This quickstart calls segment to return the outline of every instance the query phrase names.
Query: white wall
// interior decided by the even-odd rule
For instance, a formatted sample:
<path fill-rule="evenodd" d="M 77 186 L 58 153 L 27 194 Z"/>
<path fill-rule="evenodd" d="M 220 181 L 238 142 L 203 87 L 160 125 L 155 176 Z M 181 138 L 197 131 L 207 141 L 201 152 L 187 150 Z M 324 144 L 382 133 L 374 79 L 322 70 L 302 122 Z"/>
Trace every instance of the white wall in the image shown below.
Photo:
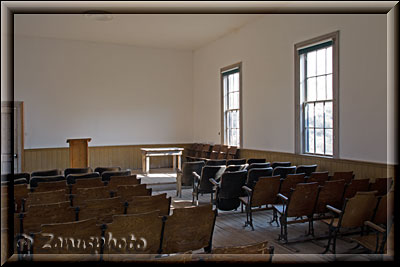
<path fill-rule="evenodd" d="M 25 37 L 15 37 L 15 101 L 24 101 L 25 117 L 25 148 L 67 147 L 66 139 L 88 137 L 92 138 L 89 146 L 180 143 L 193 142 L 192 121 L 192 53 L 179 51 L 87 42 Z"/>
<path fill-rule="evenodd" d="M 294 67 L 294 45 L 299 42 L 339 30 L 339 84 L 339 157 L 343 159 L 361 160 L 387 163 L 387 119 L 387 100 L 386 15 L 275 15 L 268 15 L 194 52 L 194 93 L 194 140 L 199 141 L 220 143 L 221 120 L 220 113 L 220 68 L 242 61 L 243 71 L 242 77 L 243 87 L 243 148 L 295 153 Z"/>

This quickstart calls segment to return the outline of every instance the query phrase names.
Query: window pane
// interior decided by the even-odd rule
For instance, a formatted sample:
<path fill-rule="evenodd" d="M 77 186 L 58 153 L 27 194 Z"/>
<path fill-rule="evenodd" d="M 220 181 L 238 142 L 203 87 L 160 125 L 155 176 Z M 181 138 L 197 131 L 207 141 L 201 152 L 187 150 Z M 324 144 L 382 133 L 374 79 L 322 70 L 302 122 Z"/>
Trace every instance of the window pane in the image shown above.
<path fill-rule="evenodd" d="M 326 76 L 327 82 L 327 90 L 326 90 L 327 92 L 326 99 L 333 99 L 333 88 L 332 90 L 333 86 L 332 79 L 332 74 Z"/>
<path fill-rule="evenodd" d="M 332 106 L 332 102 L 325 102 L 325 128 L 333 128 L 333 123 Z"/>
<path fill-rule="evenodd" d="M 332 67 L 333 69 L 332 61 L 333 57 L 332 52 L 332 46 L 327 48 L 327 53 L 326 57 L 327 67 L 326 73 L 332 73 Z"/>
<path fill-rule="evenodd" d="M 324 103 L 316 103 L 315 106 L 315 127 L 318 128 L 322 128 L 324 127 L 323 104 Z"/>
<path fill-rule="evenodd" d="M 317 77 L 317 100 L 325 100 L 326 98 L 326 77 L 324 76 L 319 76 L 321 77 Z"/>
<path fill-rule="evenodd" d="M 316 51 L 311 52 L 307 53 L 307 77 L 315 76 L 316 74 Z"/>
<path fill-rule="evenodd" d="M 232 92 L 233 97 L 233 101 L 231 107 L 229 108 L 235 109 L 239 109 L 239 93 L 238 91 L 233 93 Z"/>
<path fill-rule="evenodd" d="M 237 111 L 233 111 L 232 114 L 232 128 L 238 128 L 239 124 L 238 123 L 238 113 Z"/>
<path fill-rule="evenodd" d="M 328 155 L 333 155 L 333 130 L 331 129 L 326 129 L 325 132 L 325 154 Z"/>
<path fill-rule="evenodd" d="M 306 131 L 306 152 L 309 153 L 314 153 L 314 128 L 307 128 Z"/>
<path fill-rule="evenodd" d="M 306 113 L 306 122 L 308 122 L 308 124 L 306 124 L 306 127 L 314 127 L 314 103 L 311 103 L 306 105 L 307 107 L 308 113 Z"/>
<path fill-rule="evenodd" d="M 239 91 L 239 73 L 235 73 L 234 75 L 233 73 L 233 91 Z"/>
<path fill-rule="evenodd" d="M 320 154 L 324 154 L 324 136 L 323 134 L 324 130 L 322 129 L 315 129 L 315 134 L 316 142 L 315 153 Z"/>
<path fill-rule="evenodd" d="M 305 93 L 304 95 L 305 89 L 305 69 L 304 71 L 305 65 L 305 56 L 306 55 L 302 54 L 300 56 L 300 93 L 300 103 L 303 103 L 304 101 Z"/>
<path fill-rule="evenodd" d="M 306 97 L 307 101 L 315 101 L 316 99 L 316 78 L 311 78 L 307 79 L 307 93 Z"/>
<path fill-rule="evenodd" d="M 228 77 L 229 81 L 228 90 L 229 88 L 229 93 L 233 91 L 233 75 L 229 75 Z"/>
<path fill-rule="evenodd" d="M 326 49 L 321 49 L 317 51 L 317 75 L 321 75 L 326 73 L 326 59 L 325 57 Z"/>

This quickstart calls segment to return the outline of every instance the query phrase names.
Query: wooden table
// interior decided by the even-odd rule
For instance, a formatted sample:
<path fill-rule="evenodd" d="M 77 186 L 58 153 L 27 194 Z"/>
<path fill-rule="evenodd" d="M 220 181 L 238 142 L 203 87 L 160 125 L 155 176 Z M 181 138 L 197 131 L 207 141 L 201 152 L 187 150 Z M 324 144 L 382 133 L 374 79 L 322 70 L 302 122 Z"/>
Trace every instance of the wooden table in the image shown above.
<path fill-rule="evenodd" d="M 142 169 L 143 173 L 149 173 L 150 165 L 150 157 L 155 156 L 172 156 L 173 158 L 173 168 L 175 171 L 176 167 L 176 163 L 178 163 L 178 169 L 181 169 L 181 160 L 182 152 L 185 148 L 174 147 L 171 147 L 167 148 L 141 148 L 142 156 Z"/>

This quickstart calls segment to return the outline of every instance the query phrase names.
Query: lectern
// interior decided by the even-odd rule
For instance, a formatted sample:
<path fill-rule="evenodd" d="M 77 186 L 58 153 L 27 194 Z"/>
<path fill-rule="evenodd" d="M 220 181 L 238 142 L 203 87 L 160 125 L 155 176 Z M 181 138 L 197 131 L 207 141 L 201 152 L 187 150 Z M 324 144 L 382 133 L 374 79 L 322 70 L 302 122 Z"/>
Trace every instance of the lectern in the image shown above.
<path fill-rule="evenodd" d="M 67 143 L 69 143 L 69 152 L 70 164 L 70 168 L 82 168 L 89 167 L 89 159 L 88 144 L 91 140 L 91 138 L 84 138 L 82 139 L 67 139 Z"/>

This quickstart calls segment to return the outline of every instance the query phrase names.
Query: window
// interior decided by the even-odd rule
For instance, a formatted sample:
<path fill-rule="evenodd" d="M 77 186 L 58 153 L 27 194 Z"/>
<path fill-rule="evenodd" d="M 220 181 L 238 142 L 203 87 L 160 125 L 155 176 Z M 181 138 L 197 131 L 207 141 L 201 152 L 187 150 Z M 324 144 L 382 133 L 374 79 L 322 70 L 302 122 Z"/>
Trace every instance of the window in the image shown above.
<path fill-rule="evenodd" d="M 237 63 L 239 64 L 232 65 L 225 68 L 221 69 L 222 102 L 222 143 L 229 146 L 235 146 L 240 147 L 242 138 L 241 125 L 242 121 L 241 112 L 241 63 Z"/>
<path fill-rule="evenodd" d="M 327 35 L 299 44 L 295 45 L 296 63 L 296 117 L 298 122 L 296 126 L 296 153 L 333 157 L 337 157 L 338 140 L 337 135 L 337 65 L 337 50 L 337 42 L 338 32 Z"/>

